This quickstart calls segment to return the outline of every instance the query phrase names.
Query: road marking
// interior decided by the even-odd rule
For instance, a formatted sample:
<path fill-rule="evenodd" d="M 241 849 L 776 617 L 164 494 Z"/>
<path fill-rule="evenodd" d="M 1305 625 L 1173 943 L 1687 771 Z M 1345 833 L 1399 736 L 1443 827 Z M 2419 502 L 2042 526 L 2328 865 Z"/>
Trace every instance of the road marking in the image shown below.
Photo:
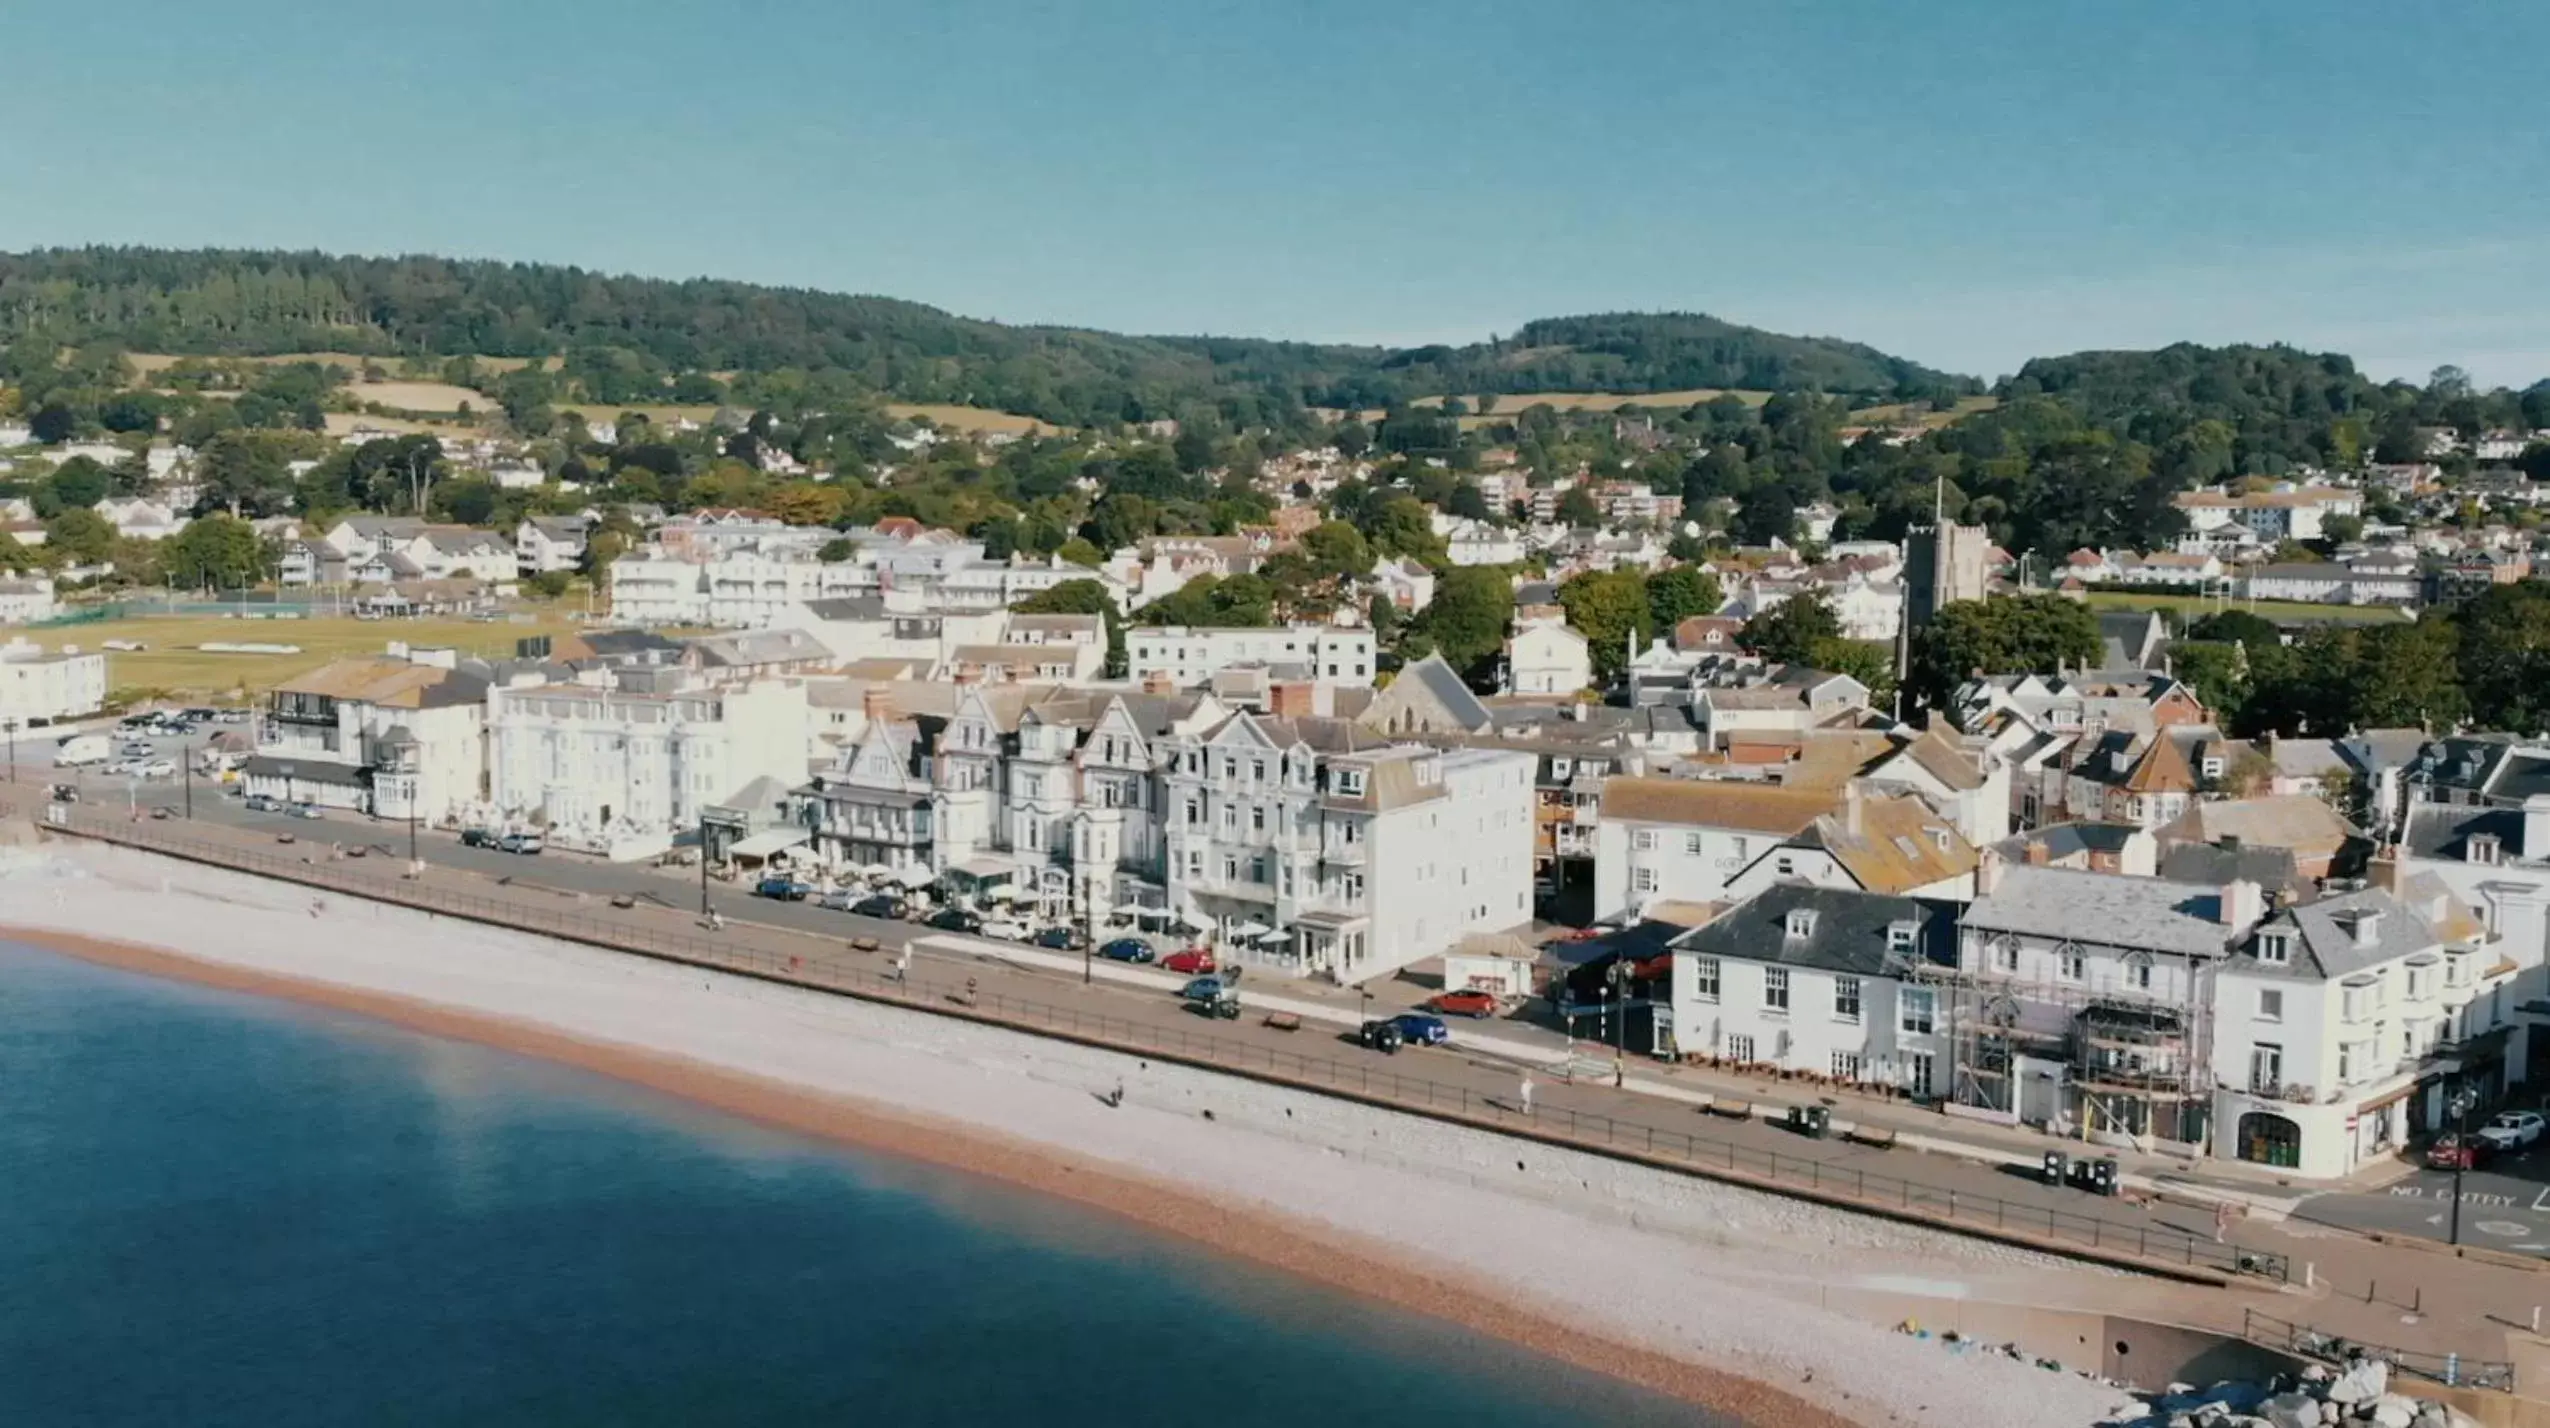
<path fill-rule="evenodd" d="M 2535 1200 L 2530 1208 L 2536 1211 L 2550 1211 L 2550 1187 L 2545 1187 L 2536 1196 Z"/>
<path fill-rule="evenodd" d="M 2439 1225 L 2445 1222 L 2445 1215 L 2439 1213 L 2435 1215 L 2427 1217 L 2425 1223 L 2432 1225 Z"/>
<path fill-rule="evenodd" d="M 2524 1224 L 2508 1221 L 2480 1221 L 2473 1227 L 2481 1232 L 2500 1237 L 2510 1238 L 2531 1233 L 2530 1227 Z"/>

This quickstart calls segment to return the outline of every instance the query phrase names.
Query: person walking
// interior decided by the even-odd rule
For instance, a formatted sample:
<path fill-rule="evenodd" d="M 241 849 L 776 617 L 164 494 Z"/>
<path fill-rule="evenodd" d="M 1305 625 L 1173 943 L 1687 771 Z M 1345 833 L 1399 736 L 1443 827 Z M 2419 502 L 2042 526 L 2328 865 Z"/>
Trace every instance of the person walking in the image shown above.
<path fill-rule="evenodd" d="M 1533 1114 L 1533 1099 L 1536 1085 L 1527 1072 L 1521 1078 L 1519 1096 L 1523 1113 L 1528 1117 Z"/>

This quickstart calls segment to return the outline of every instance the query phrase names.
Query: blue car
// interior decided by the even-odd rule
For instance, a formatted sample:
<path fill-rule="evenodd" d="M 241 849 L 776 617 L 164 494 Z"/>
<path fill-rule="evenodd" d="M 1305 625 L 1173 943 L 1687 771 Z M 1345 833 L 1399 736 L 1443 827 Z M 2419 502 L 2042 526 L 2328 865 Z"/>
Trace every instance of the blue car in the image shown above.
<path fill-rule="evenodd" d="M 1412 1045 L 1442 1045 L 1450 1040 L 1450 1029 L 1440 1017 L 1412 1012 L 1397 1015 L 1389 1019 L 1390 1023 L 1398 1028 L 1403 1041 Z"/>
<path fill-rule="evenodd" d="M 1098 948 L 1098 955 L 1111 960 L 1147 965 L 1155 959 L 1156 953 L 1150 944 L 1138 938 L 1121 938 L 1107 942 Z"/>
<path fill-rule="evenodd" d="M 752 890 L 756 896 L 783 901 L 803 901 L 816 890 L 812 885 L 784 876 L 775 875 L 761 879 Z"/>

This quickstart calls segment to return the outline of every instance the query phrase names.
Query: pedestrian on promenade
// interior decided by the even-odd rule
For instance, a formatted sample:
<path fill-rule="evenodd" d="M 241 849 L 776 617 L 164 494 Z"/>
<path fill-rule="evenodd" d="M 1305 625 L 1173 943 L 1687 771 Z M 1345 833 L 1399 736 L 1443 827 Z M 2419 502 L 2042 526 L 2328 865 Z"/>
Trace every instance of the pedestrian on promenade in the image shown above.
<path fill-rule="evenodd" d="M 1520 1102 L 1524 1114 L 1528 1117 L 1533 1114 L 1533 1098 L 1536 1085 L 1526 1072 L 1521 1079 L 1519 1091 Z"/>
<path fill-rule="evenodd" d="M 2234 1206 L 2227 1199 L 2216 1204 L 2214 1216 L 2214 1239 L 2218 1245 L 2227 1242 L 2227 1235 L 2234 1216 Z"/>

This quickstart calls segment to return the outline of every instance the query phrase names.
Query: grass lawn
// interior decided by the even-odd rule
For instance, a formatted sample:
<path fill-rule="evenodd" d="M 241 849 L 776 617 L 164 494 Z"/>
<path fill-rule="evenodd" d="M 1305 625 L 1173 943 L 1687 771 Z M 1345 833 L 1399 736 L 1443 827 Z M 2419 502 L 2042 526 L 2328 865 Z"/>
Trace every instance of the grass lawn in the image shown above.
<path fill-rule="evenodd" d="M 885 410 L 892 416 L 907 419 L 925 419 L 942 428 L 959 431 L 1032 435 L 1054 432 L 1056 428 L 1036 418 L 979 407 L 949 404 L 885 403 Z"/>
<path fill-rule="evenodd" d="M 2398 622 L 2407 618 L 2398 608 L 2383 606 L 2346 606 L 2298 602 L 2222 600 L 2197 595 L 2094 591 L 2086 593 L 2086 601 L 2093 610 L 2161 611 L 2180 621 L 2191 622 L 2224 607 L 2246 611 L 2276 623 L 2338 623 L 2371 624 Z"/>
<path fill-rule="evenodd" d="M 36 630 L 28 636 L 49 649 L 97 650 L 108 640 L 136 640 L 147 647 L 137 652 L 107 651 L 109 690 L 160 690 L 197 697 L 226 698 L 241 690 L 251 695 L 338 658 L 382 653 L 392 639 L 425 646 L 452 646 L 471 656 L 511 656 L 517 640 L 528 635 L 567 633 L 578 625 L 563 609 L 483 621 L 465 619 L 359 620 L 346 615 L 303 619 L 243 619 L 206 615 L 155 615 Z M 206 642 L 299 645 L 298 654 L 224 654 L 195 648 Z"/>

